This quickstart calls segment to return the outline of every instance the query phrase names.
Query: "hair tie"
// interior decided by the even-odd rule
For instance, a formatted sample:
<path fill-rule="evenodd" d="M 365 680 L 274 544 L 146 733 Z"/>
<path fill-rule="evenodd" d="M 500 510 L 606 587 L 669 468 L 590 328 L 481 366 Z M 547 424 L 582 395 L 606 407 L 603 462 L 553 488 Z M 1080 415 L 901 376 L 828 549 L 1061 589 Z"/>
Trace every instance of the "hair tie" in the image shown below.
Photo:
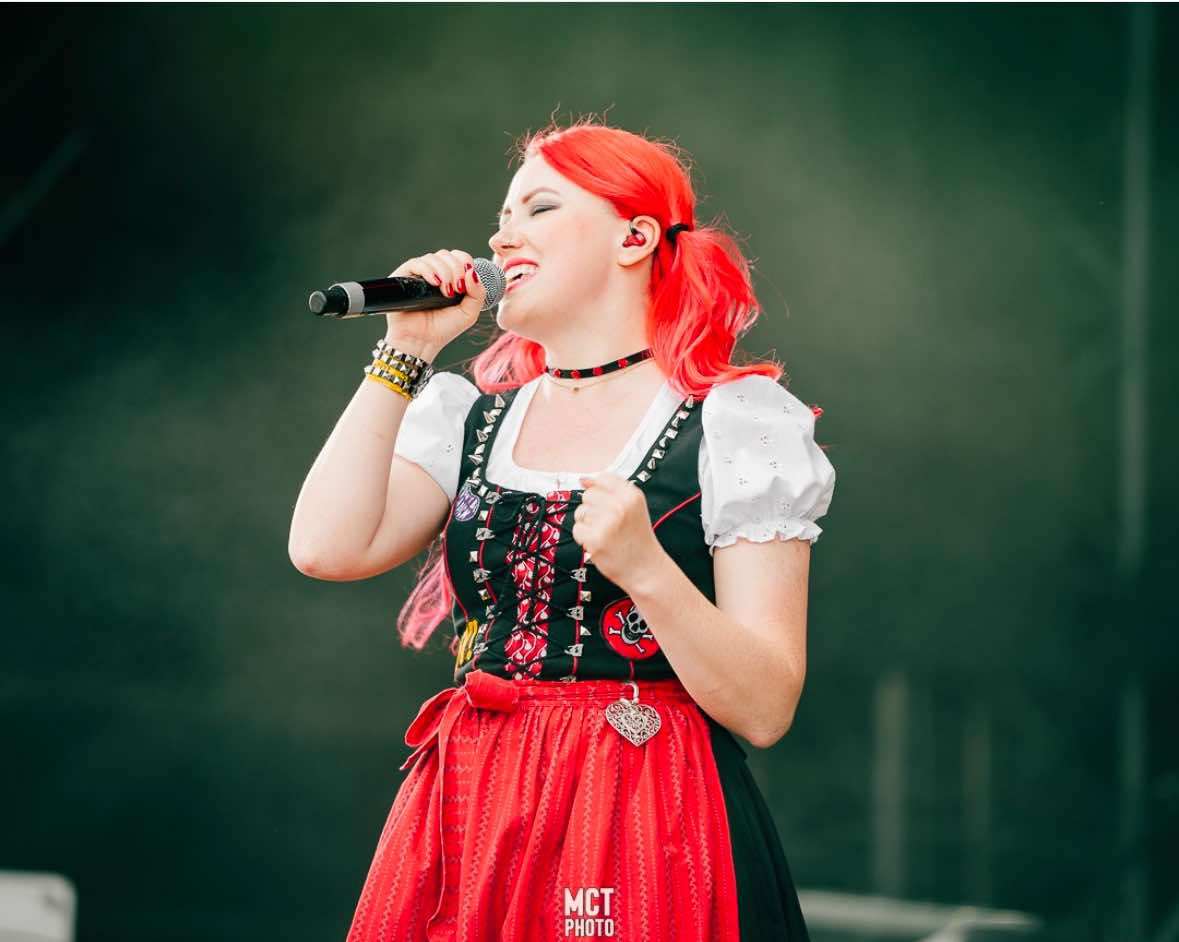
<path fill-rule="evenodd" d="M 690 230 L 694 228 L 692 225 L 682 223 L 678 223 L 669 227 L 665 235 L 674 246 L 676 243 L 676 236 L 679 231 Z"/>

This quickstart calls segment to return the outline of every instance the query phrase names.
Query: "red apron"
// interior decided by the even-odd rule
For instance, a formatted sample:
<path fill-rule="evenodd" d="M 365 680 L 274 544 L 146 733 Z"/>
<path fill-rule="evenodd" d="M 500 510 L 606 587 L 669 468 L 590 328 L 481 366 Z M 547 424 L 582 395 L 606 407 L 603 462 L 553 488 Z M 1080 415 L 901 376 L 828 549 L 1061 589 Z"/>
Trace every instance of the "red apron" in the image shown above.
<path fill-rule="evenodd" d="M 739 942 L 737 893 L 726 809 L 705 716 L 677 679 L 638 681 L 638 702 L 656 710 L 661 728 L 641 745 L 634 745 L 606 721 L 606 706 L 635 696 L 631 683 L 614 680 L 545 681 L 511 680 L 474 669 L 461 687 L 446 688 L 423 703 L 404 739 L 415 750 L 401 767 L 408 770 L 385 822 L 346 942 L 546 942 L 603 938 L 631 942 Z"/>

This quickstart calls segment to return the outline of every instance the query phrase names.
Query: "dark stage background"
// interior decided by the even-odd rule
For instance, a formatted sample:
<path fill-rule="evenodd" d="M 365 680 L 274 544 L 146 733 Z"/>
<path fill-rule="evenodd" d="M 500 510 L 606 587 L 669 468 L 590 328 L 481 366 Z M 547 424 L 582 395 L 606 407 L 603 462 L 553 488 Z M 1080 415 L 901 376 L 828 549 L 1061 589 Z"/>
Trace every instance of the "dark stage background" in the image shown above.
<path fill-rule="evenodd" d="M 692 156 L 702 221 L 722 215 L 754 260 L 763 314 L 741 348 L 783 359 L 791 391 L 825 410 L 817 428 L 840 477 L 812 563 L 807 690 L 789 736 L 748 758 L 771 804 L 799 888 L 1021 910 L 1040 918 L 1053 939 L 1165 940 L 1179 938 L 1179 746 L 1176 742 L 1176 383 L 1177 75 L 1179 19 L 1173 7 L 525 5 L 5 6 L 0 254 L 4 268 L 3 647 L 0 657 L 0 869 L 60 872 L 77 888 L 79 940 L 342 939 L 407 752 L 400 739 L 419 702 L 449 682 L 452 659 L 439 643 L 420 655 L 399 648 L 393 624 L 418 564 L 361 583 L 331 584 L 302 577 L 287 560 L 287 526 L 302 479 L 358 382 L 384 321 L 319 322 L 305 308 L 309 290 L 340 279 L 384 275 L 408 256 L 453 246 L 481 255 L 512 173 L 511 141 L 550 119 L 605 112 L 608 123 L 674 140 Z M 466 337 L 444 351 L 438 366 L 454 370 L 478 348 Z"/>

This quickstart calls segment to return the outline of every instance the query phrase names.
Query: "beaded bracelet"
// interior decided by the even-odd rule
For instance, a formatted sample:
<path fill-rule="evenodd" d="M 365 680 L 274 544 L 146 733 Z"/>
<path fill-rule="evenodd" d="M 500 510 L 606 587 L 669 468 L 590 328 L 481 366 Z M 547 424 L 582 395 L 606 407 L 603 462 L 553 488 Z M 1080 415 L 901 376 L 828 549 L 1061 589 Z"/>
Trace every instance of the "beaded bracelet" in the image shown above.
<path fill-rule="evenodd" d="M 383 338 L 378 339 L 376 347 L 370 352 L 374 358 L 372 363 L 363 367 L 366 377 L 387 387 L 409 400 L 416 398 L 429 380 L 433 373 L 433 368 L 426 360 L 410 353 L 396 349 Z"/>

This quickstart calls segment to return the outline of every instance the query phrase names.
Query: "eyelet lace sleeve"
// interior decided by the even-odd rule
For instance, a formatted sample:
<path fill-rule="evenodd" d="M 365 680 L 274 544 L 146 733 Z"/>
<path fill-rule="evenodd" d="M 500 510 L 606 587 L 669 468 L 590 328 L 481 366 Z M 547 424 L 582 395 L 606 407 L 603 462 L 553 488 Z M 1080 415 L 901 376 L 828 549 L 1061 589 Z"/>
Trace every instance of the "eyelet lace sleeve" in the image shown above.
<path fill-rule="evenodd" d="M 716 548 L 731 545 L 739 536 L 755 542 L 799 538 L 815 543 L 823 530 L 814 522 L 827 512 L 834 492 L 835 469 L 814 440 L 815 415 L 809 407 L 770 377 L 748 374 L 732 382 L 714 387 L 704 399 L 702 417 L 703 435 L 698 466 L 701 491 L 701 515 L 710 556 Z"/>
<path fill-rule="evenodd" d="M 462 453 L 465 420 L 473 404 L 480 394 L 479 388 L 462 375 L 448 372 L 437 372 L 431 376 L 422 392 L 408 405 L 400 427 L 393 453 L 417 464 L 431 476 L 452 502 L 457 491 Z"/>

